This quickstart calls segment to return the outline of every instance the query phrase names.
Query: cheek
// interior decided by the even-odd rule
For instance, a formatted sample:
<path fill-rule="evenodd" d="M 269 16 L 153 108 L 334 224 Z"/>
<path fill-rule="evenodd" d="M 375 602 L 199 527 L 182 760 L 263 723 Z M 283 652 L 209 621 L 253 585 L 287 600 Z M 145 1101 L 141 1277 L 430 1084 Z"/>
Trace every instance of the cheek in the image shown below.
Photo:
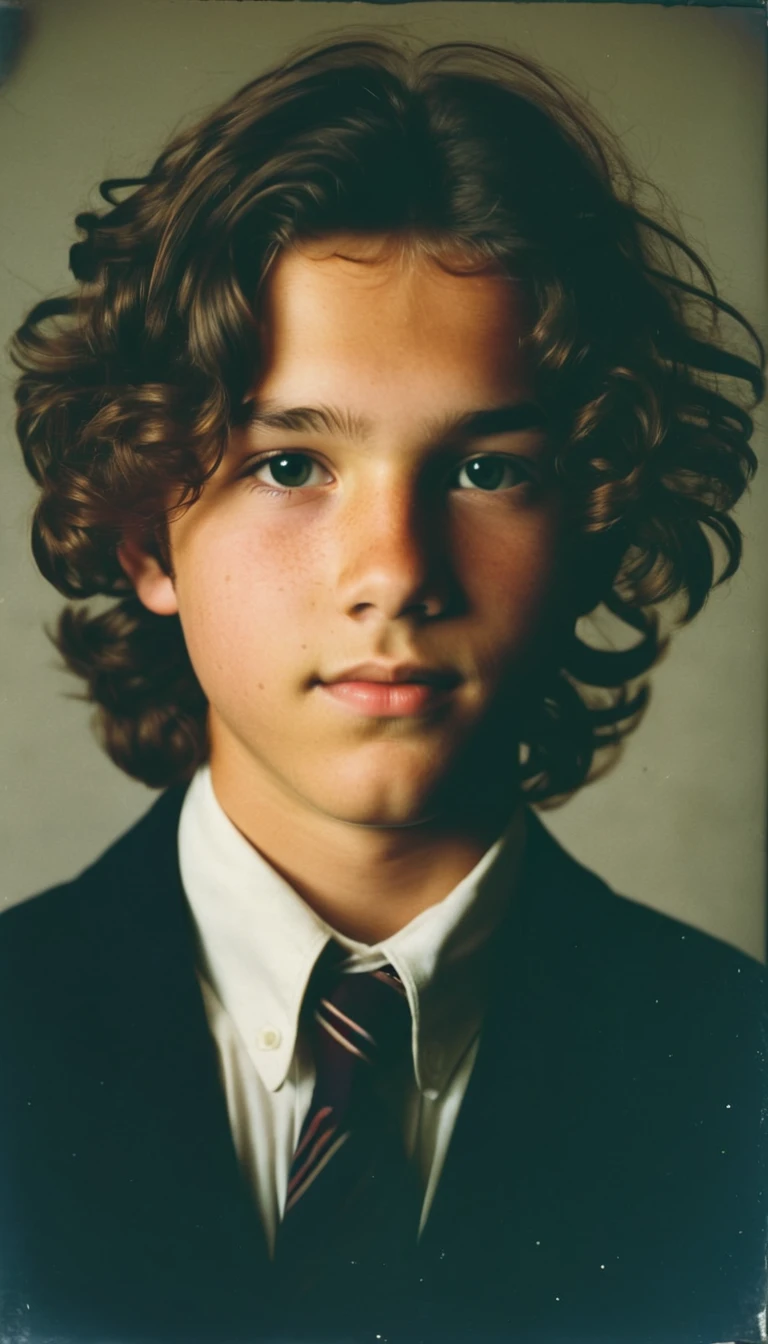
<path fill-rule="evenodd" d="M 470 550 L 465 553 L 463 571 L 478 610 L 495 611 L 499 623 L 514 638 L 532 627 L 545 623 L 552 612 L 567 604 L 566 590 L 568 582 L 569 565 L 559 508 L 553 508 L 519 516 L 516 520 L 503 519 L 497 527 L 492 522 L 479 534 L 475 532 Z"/>
<path fill-rule="evenodd" d="M 267 660 L 272 646 L 284 647 L 286 628 L 299 628 L 298 615 L 311 609 L 313 586 L 308 570 L 309 550 L 271 534 L 269 529 L 224 524 L 221 528 L 206 527 L 178 558 L 176 590 L 180 617 L 190 657 L 196 670 L 215 673 L 247 663 L 252 666 L 255 656 Z"/>

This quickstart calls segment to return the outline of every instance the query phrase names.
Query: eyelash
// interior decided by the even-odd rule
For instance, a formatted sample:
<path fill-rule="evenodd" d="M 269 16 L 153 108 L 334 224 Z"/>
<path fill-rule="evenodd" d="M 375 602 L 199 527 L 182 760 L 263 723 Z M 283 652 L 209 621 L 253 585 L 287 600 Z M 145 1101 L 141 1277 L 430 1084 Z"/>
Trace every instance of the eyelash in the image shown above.
<path fill-rule="evenodd" d="M 515 466 L 521 471 L 523 479 L 517 482 L 513 486 L 500 489 L 485 491 L 481 489 L 466 491 L 461 493 L 502 494 L 518 488 L 522 485 L 536 486 L 539 482 L 533 470 L 521 463 L 520 459 L 510 455 L 487 453 L 480 453 L 468 458 L 457 466 L 457 473 L 472 462 L 483 460 L 501 461 L 506 465 Z M 287 457 L 304 459 L 318 465 L 317 460 L 309 453 L 301 451 L 281 451 L 268 454 L 252 462 L 243 474 L 244 479 L 255 477 L 257 471 L 271 462 L 280 460 Z M 291 496 L 294 492 L 303 490 L 307 486 L 271 488 L 259 482 L 254 482 L 254 488 L 274 498 L 285 498 Z"/>

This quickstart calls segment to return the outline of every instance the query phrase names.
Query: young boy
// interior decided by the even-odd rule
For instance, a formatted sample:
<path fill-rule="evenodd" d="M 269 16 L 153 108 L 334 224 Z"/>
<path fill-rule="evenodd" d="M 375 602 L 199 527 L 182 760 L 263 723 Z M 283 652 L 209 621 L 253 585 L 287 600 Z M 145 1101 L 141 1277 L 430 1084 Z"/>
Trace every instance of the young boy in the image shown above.
<path fill-rule="evenodd" d="M 119 767 L 163 792 L 147 815 L 78 878 L 13 909 L 3 917 L 3 1340 L 162 1342 L 281 1340 L 696 1342 L 764 1339 L 767 1196 L 763 1153 L 765 982 L 761 965 L 717 940 L 615 894 L 556 845 L 530 806 L 570 794 L 591 777 L 594 754 L 632 728 L 644 704 L 625 690 L 657 656 L 655 606 L 679 592 L 695 615 L 716 578 L 704 527 L 718 533 L 736 570 L 741 538 L 729 514 L 756 466 L 738 380 L 762 395 L 762 370 L 703 326 L 724 307 L 696 254 L 634 203 L 631 173 L 605 131 L 527 60 L 463 43 L 411 54 L 386 41 L 350 38 L 305 49 L 176 138 L 143 180 L 104 184 L 109 210 L 77 218 L 86 239 L 71 249 L 78 296 L 38 305 L 17 334 L 19 439 L 41 493 L 32 542 L 40 569 L 67 596 L 112 595 L 109 611 L 67 610 L 58 645 L 99 708 L 104 745 Z M 576 621 L 602 603 L 642 636 L 626 654 L 591 650 L 575 637 Z"/>

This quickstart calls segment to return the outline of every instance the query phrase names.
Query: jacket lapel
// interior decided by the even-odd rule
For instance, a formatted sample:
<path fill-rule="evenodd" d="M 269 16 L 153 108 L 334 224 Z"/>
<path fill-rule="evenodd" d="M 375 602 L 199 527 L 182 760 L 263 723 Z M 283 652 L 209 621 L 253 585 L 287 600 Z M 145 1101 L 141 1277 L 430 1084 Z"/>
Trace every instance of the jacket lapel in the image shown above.
<path fill-rule="evenodd" d="M 258 1318 L 269 1267 L 265 1237 L 255 1204 L 242 1176 L 232 1140 L 216 1055 L 195 973 L 194 933 L 181 882 L 177 853 L 178 820 L 185 789 L 165 792 L 142 821 L 87 874 L 100 888 L 98 910 L 105 945 L 95 950 L 110 967 L 110 985 L 101 1010 L 115 1064 L 109 1084 L 115 1131 L 122 1135 L 122 1151 L 116 1155 L 127 1212 L 141 1211 L 146 1230 L 135 1280 L 150 1293 L 147 1245 L 156 1244 L 162 1259 L 156 1290 L 169 1302 L 186 1301 L 185 1310 L 198 1329 L 210 1312 L 221 1330 L 229 1320 Z M 120 1277 L 131 1278 L 123 1264 Z"/>

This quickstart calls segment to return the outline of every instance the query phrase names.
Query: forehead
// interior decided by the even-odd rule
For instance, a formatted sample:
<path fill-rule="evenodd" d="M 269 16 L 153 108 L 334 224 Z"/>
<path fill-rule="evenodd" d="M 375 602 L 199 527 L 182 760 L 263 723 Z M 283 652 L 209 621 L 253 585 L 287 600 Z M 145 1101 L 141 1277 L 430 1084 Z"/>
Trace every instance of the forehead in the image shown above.
<path fill-rule="evenodd" d="M 318 368 L 353 371 L 362 381 L 378 377 L 441 374 L 445 377 L 513 378 L 523 371 L 519 344 L 527 329 L 527 302 L 520 283 L 499 272 L 453 274 L 428 257 L 394 254 L 369 243 L 367 247 L 330 238 L 285 251 L 279 256 L 264 286 L 259 311 L 263 374 L 275 379 L 294 374 L 298 363 L 305 374 Z"/>

